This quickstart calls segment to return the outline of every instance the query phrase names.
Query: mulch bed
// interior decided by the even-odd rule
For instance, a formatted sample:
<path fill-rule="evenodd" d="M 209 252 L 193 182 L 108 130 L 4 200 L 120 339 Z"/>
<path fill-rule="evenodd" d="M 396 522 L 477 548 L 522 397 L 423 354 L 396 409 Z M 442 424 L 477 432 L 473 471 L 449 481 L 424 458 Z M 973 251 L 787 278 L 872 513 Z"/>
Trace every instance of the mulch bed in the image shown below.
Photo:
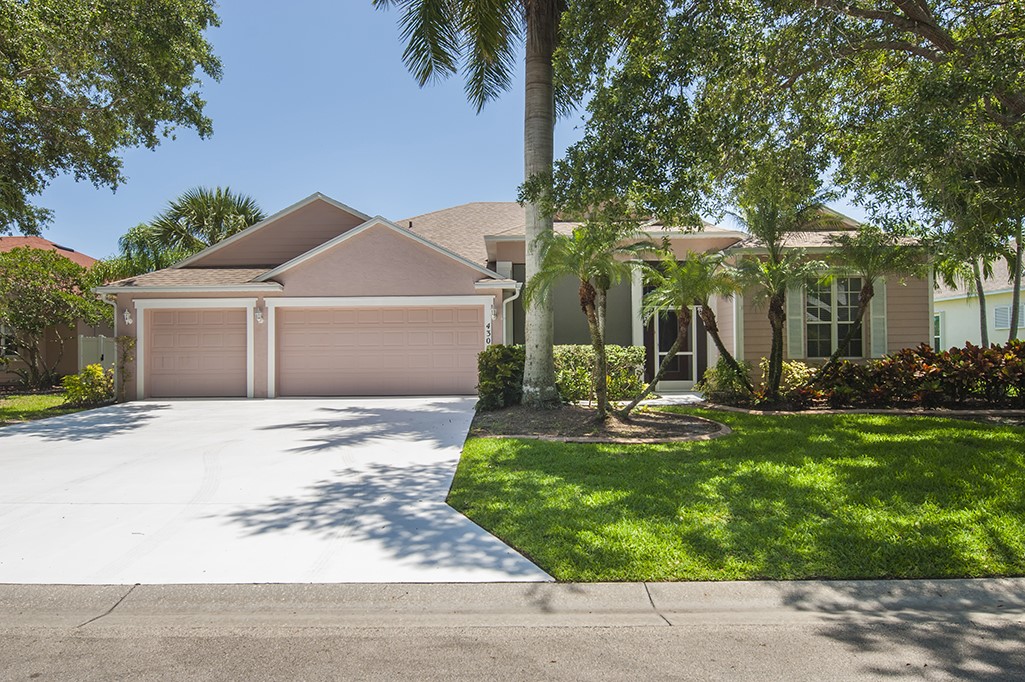
<path fill-rule="evenodd" d="M 652 443 L 707 439 L 729 433 L 729 429 L 722 424 L 697 417 L 641 408 L 632 413 L 629 422 L 611 416 L 602 424 L 595 419 L 596 412 L 593 408 L 580 405 L 567 405 L 547 410 L 518 406 L 476 414 L 470 430 L 470 437 L 518 437 L 571 442 Z"/>

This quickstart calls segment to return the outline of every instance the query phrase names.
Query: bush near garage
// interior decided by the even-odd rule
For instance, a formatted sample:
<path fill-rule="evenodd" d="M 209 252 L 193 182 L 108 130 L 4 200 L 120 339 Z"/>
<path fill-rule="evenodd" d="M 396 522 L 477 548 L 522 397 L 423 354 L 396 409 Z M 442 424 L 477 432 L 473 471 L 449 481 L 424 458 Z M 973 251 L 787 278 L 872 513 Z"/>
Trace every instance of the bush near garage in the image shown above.
<path fill-rule="evenodd" d="M 61 382 L 64 390 L 65 402 L 70 405 L 81 407 L 96 406 L 113 402 L 115 393 L 113 370 L 106 370 L 99 364 L 92 364 L 85 367 L 79 374 L 65 376 Z"/>
<path fill-rule="evenodd" d="M 478 355 L 479 395 L 478 410 L 490 410 L 520 404 L 522 397 L 522 380 L 525 355 L 523 345 L 495 345 L 484 350 Z M 562 400 L 566 402 L 586 401 L 593 399 L 592 375 L 595 362 L 593 347 L 586 345 L 560 345 L 554 347 L 556 382 Z M 609 400 L 628 400 L 643 388 L 643 369 L 645 353 L 644 347 L 608 345 L 607 349 Z"/>

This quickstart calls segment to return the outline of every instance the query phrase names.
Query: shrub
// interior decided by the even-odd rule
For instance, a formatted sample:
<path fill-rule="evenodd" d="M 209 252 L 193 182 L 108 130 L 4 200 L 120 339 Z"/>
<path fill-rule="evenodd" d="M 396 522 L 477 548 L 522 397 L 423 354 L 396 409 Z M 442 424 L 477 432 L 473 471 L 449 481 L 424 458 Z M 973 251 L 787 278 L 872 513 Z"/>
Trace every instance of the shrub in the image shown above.
<path fill-rule="evenodd" d="M 706 399 L 712 402 L 728 405 L 745 405 L 750 404 L 752 397 L 745 386 L 741 376 L 721 357 L 714 367 L 708 368 L 695 386 L 698 390 L 702 391 Z M 740 362 L 740 366 L 744 372 L 750 372 L 750 363 Z"/>
<path fill-rule="evenodd" d="M 478 355 L 478 410 L 492 410 L 518 404 L 522 401 L 522 380 L 525 355 L 523 346 L 494 345 L 484 350 Z M 567 402 L 593 400 L 592 377 L 595 362 L 593 348 L 586 345 L 562 345 L 554 348 L 556 381 L 562 400 Z M 608 345 L 606 349 L 608 361 L 609 400 L 627 400 L 643 390 L 644 347 Z"/>
<path fill-rule="evenodd" d="M 818 378 L 816 383 L 827 403 L 834 407 L 860 406 L 875 407 L 914 405 L 923 407 L 956 406 L 977 404 L 989 407 L 1025 406 L 1025 344 L 1017 340 L 1002 346 L 982 348 L 969 343 L 963 348 L 952 348 L 948 351 L 936 351 L 924 344 L 914 349 L 903 349 L 884 358 L 860 365 L 845 361 L 838 363 L 832 370 Z"/>
<path fill-rule="evenodd" d="M 560 345 L 555 347 L 554 352 L 556 383 L 562 399 L 567 402 L 591 400 L 595 398 L 592 381 L 595 364 L 595 355 L 592 345 Z M 628 400 L 638 394 L 644 388 L 643 373 L 645 358 L 645 348 L 638 346 L 606 345 L 606 351 L 608 366 L 608 396 L 610 400 Z"/>
<path fill-rule="evenodd" d="M 525 359 L 524 347 L 520 345 L 493 345 L 488 347 L 478 355 L 478 391 L 479 399 L 477 410 L 492 410 L 519 404 L 522 398 L 522 382 Z"/>
<path fill-rule="evenodd" d="M 112 370 L 105 371 L 101 364 L 92 364 L 85 367 L 79 374 L 65 376 L 62 382 L 66 403 L 77 406 L 93 406 L 114 401 L 114 375 Z"/>

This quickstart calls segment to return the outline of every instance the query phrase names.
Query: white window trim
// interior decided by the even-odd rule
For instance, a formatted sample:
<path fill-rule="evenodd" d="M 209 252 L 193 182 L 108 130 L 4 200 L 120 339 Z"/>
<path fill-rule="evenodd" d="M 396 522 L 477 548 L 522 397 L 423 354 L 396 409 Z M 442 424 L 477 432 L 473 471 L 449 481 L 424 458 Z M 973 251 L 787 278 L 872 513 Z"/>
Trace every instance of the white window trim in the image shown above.
<path fill-rule="evenodd" d="M 994 326 L 994 330 L 999 330 L 1003 331 L 1010 330 L 1011 313 L 1013 308 L 1013 304 L 993 305 L 993 314 L 994 318 L 993 322 Z M 1000 326 L 998 322 L 998 312 L 996 311 L 1006 309 L 1007 313 L 1007 322 L 1006 326 Z M 1025 321 L 1025 302 L 1019 303 L 1019 326 L 1020 328 Z"/>
<path fill-rule="evenodd" d="M 0 322 L 0 357 L 15 357 L 14 353 L 6 353 L 6 346 L 3 342 L 6 337 L 14 338 L 14 330 L 7 325 Z"/>
<path fill-rule="evenodd" d="M 944 336 L 945 338 L 945 311 L 935 311 L 931 317 L 932 323 L 930 338 L 930 345 L 932 345 L 934 350 L 939 351 L 943 349 L 945 345 Z M 938 334 L 935 333 L 937 322 L 939 327 Z M 936 344 L 937 336 L 940 343 Z"/>
<path fill-rule="evenodd" d="M 266 322 L 268 337 L 267 376 L 268 398 L 276 398 L 276 339 L 277 333 L 275 312 L 277 308 L 360 308 L 383 307 L 431 307 L 482 306 L 483 310 L 485 346 L 491 345 L 493 320 L 495 319 L 495 297 L 491 295 L 451 295 L 445 296 L 323 297 L 286 297 L 265 299 L 267 310 L 267 318 Z"/>
<path fill-rule="evenodd" d="M 830 323 L 831 335 L 831 348 L 836 349 L 840 341 L 838 329 L 840 323 L 837 314 L 837 281 L 840 277 L 835 277 L 830 281 L 831 295 L 831 319 Z M 825 323 L 810 323 L 807 319 L 807 302 L 808 292 L 810 287 L 806 285 L 804 289 L 804 344 L 805 357 L 811 360 L 826 359 L 830 356 L 813 356 L 808 353 L 807 329 L 811 325 L 820 326 Z M 867 359 L 870 355 L 866 353 L 866 324 L 863 316 L 861 323 L 862 354 L 858 356 L 842 355 L 841 359 L 854 360 Z M 858 279 L 863 281 L 863 277 L 855 276 L 841 276 L 846 279 Z"/>
<path fill-rule="evenodd" d="M 247 324 L 247 398 L 255 397 L 255 345 L 254 310 L 257 298 L 211 298 L 209 299 L 146 299 L 132 301 L 137 311 L 136 320 L 136 348 L 137 364 L 136 369 L 137 399 L 142 400 L 145 396 L 145 361 L 146 309 L 202 309 L 245 308 Z"/>

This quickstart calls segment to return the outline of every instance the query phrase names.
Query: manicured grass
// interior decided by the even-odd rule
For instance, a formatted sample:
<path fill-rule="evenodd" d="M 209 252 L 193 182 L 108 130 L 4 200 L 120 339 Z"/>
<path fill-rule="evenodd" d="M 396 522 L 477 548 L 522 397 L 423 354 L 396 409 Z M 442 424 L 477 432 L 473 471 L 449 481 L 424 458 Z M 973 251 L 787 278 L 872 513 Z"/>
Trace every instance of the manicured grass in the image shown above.
<path fill-rule="evenodd" d="M 1025 429 L 935 418 L 868 415 L 759 416 L 700 410 L 688 411 L 729 424 L 735 434 L 710 441 L 652 446 L 592 445 L 484 438 L 467 441 L 449 499 L 455 508 L 520 550 L 559 580 L 582 581 L 931 577 L 1025 575 Z"/>
<path fill-rule="evenodd" d="M 65 402 L 62 394 L 14 394 L 12 395 L 0 395 L 0 426 L 27 421 L 35 420 L 79 411 L 84 408 L 70 407 L 61 407 Z"/>

